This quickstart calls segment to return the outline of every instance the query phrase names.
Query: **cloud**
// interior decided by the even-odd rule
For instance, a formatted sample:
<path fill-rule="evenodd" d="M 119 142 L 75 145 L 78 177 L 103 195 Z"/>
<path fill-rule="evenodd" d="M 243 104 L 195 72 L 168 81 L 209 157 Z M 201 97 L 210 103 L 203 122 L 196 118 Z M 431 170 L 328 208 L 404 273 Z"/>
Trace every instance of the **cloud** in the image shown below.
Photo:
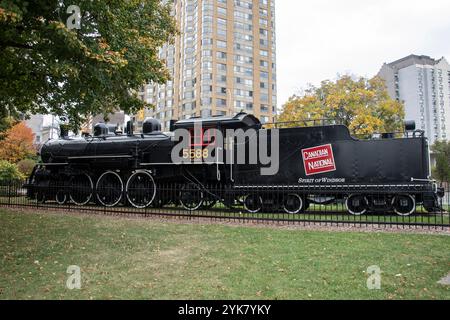
<path fill-rule="evenodd" d="M 430 0 L 426 2 L 413 0 L 320 0 L 308 1 L 286 0 L 275 0 L 276 9 L 278 106 L 284 104 L 290 96 L 305 87 L 308 83 L 317 84 L 326 79 L 334 79 L 338 73 L 348 73 L 371 77 L 376 74 L 384 62 L 390 62 L 413 53 L 429 55 L 435 58 L 445 57 L 450 58 L 450 0 Z"/>

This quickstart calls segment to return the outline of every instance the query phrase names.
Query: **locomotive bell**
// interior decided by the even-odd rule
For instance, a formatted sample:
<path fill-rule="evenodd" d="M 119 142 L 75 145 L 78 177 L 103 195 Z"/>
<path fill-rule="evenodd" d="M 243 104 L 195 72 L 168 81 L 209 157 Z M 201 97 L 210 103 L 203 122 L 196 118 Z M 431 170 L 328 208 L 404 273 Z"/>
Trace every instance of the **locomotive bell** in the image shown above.
<path fill-rule="evenodd" d="M 154 132 L 160 132 L 161 130 L 161 126 L 160 122 L 156 119 L 152 118 L 146 118 L 144 122 L 143 123 L 143 133 L 146 134 L 150 134 Z"/>

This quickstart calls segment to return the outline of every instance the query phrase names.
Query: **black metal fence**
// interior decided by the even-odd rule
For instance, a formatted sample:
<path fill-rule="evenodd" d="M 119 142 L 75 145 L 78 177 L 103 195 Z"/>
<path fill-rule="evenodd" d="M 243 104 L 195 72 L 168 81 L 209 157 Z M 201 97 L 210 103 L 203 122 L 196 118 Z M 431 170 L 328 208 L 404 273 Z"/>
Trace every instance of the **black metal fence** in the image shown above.
<path fill-rule="evenodd" d="M 424 207 L 420 201 L 415 202 L 413 196 L 413 209 L 399 212 L 395 209 L 394 202 L 398 200 L 394 196 L 381 193 L 377 196 L 371 195 L 369 199 L 362 195 L 362 202 L 369 201 L 373 204 L 370 208 L 354 210 L 349 213 L 348 192 L 334 191 L 309 190 L 307 195 L 302 195 L 293 187 L 280 187 L 234 188 L 223 186 L 205 186 L 201 190 L 196 186 L 170 184 L 144 187 L 125 190 L 126 186 L 106 185 L 101 187 L 90 184 L 70 188 L 64 182 L 57 186 L 47 186 L 34 189 L 32 193 L 27 195 L 27 190 L 21 180 L 11 183 L 0 183 L 0 207 L 29 208 L 47 210 L 72 211 L 112 215 L 169 217 L 187 219 L 208 219 L 229 222 L 285 224 L 313 224 L 329 226 L 366 226 L 406 228 L 436 228 L 449 230 L 450 226 L 449 212 L 450 208 L 450 183 L 440 184 L 445 190 L 445 196 L 439 199 L 439 206 L 435 208 Z M 364 195 L 364 190 L 359 190 L 359 194 Z"/>

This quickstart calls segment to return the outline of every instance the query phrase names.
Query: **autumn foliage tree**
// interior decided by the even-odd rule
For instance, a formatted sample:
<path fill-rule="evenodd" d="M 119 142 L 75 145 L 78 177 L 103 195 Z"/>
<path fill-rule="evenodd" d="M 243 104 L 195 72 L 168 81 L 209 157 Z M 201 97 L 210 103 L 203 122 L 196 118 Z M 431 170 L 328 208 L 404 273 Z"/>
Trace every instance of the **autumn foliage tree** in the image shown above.
<path fill-rule="evenodd" d="M 0 160 L 4 160 L 8 161 L 12 163 L 16 163 L 24 159 L 35 156 L 36 150 L 33 144 L 34 140 L 34 135 L 31 129 L 26 126 L 24 122 L 20 122 L 5 132 L 4 137 L 0 145 Z"/>
<path fill-rule="evenodd" d="M 394 132 L 401 131 L 404 118 L 404 108 L 402 104 L 390 98 L 383 80 L 377 77 L 371 79 L 361 78 L 355 80 L 350 76 L 346 75 L 339 78 L 336 82 L 328 81 L 323 81 L 320 87 L 311 86 L 300 96 L 296 95 L 292 96 L 284 106 L 283 111 L 279 118 L 279 122 L 300 121 L 304 121 L 305 125 L 312 124 L 315 122 L 309 120 L 329 119 L 345 125 L 355 134 L 366 135 L 376 132 Z"/>

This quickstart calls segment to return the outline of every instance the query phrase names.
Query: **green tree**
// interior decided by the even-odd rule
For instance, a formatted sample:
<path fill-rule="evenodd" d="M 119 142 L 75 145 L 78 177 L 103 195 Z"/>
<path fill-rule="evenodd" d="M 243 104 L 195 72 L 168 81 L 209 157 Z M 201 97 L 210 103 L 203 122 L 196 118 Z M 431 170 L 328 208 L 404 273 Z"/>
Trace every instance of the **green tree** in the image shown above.
<path fill-rule="evenodd" d="M 137 92 L 142 85 L 152 82 L 162 83 L 170 79 L 164 61 L 159 58 L 158 51 L 163 44 L 172 41 L 177 32 L 175 22 L 170 13 L 170 2 L 166 4 L 159 0 L 104 1 L 100 0 L 37 0 L 31 1 L 9 0 L 0 0 L 0 95 L 0 108 L 9 110 L 10 115 L 20 113 L 52 113 L 62 116 L 68 116 L 75 128 L 79 127 L 85 116 L 102 113 L 107 114 L 120 108 L 127 112 L 134 112 L 147 106 L 138 96 Z M 70 5 L 77 5 L 80 9 L 80 29 L 69 29 L 67 22 L 75 22 L 73 12 L 66 13 Z"/>
<path fill-rule="evenodd" d="M 437 141 L 431 148 L 432 152 L 436 155 L 436 164 L 432 171 L 434 178 L 440 181 L 445 182 L 450 182 L 450 142 L 444 141 Z"/>
<path fill-rule="evenodd" d="M 19 181 L 24 178 L 24 175 L 21 173 L 16 165 L 4 160 L 0 160 L 0 185 L 4 184 L 6 182 L 14 182 Z"/>
<path fill-rule="evenodd" d="M 3 110 L 1 110 L 0 113 L 0 141 L 2 140 L 4 136 L 6 131 L 11 127 L 12 123 L 12 121 L 10 117 L 5 116 Z"/>
<path fill-rule="evenodd" d="M 330 119 L 348 126 L 351 131 L 356 134 L 368 135 L 374 132 L 394 132 L 402 130 L 404 115 L 404 108 L 402 104 L 390 98 L 383 80 L 377 77 L 371 79 L 361 78 L 354 80 L 350 76 L 346 75 L 339 78 L 336 82 L 328 81 L 323 81 L 320 87 L 310 86 L 301 96 L 293 95 L 283 107 L 283 111 L 279 118 L 280 122 L 299 121 L 305 121 L 306 126 L 309 122 L 309 120 Z"/>

